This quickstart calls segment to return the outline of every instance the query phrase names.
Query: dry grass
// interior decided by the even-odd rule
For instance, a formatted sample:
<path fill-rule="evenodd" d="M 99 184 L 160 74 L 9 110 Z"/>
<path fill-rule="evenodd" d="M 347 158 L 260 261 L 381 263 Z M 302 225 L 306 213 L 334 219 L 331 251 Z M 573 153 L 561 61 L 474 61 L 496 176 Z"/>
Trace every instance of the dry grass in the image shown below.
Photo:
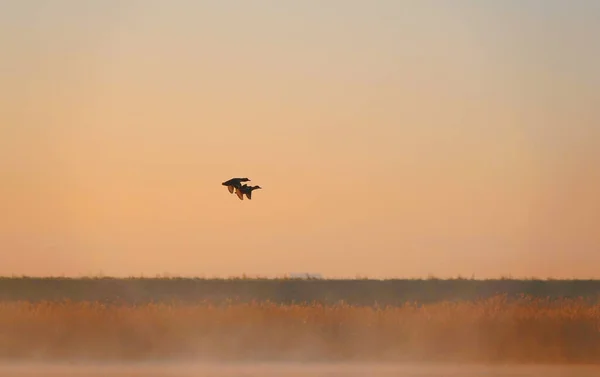
<path fill-rule="evenodd" d="M 104 305 L 100 303 L 46 302 L 39 303 L 7 302 L 0 304 L 0 357 L 6 359 L 149 360 L 187 358 L 198 360 L 248 359 L 259 360 L 337 360 L 517 362 L 595 363 L 600 361 L 600 304 L 593 304 L 581 299 L 545 300 L 529 298 L 508 301 L 504 295 L 481 301 L 443 302 L 424 305 L 408 304 L 399 307 L 375 308 L 344 305 L 282 305 L 266 302 L 245 304 L 213 305 L 209 303 L 185 304 Z"/>

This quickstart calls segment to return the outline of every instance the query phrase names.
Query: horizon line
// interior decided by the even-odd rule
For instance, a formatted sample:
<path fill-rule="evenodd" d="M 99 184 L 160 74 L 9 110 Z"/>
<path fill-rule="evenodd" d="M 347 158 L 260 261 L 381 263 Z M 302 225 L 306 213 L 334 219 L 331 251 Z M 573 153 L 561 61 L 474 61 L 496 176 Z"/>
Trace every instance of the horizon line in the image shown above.
<path fill-rule="evenodd" d="M 436 280 L 443 281 L 600 281 L 600 277 L 573 277 L 569 278 L 563 277 L 539 277 L 533 276 L 525 277 L 505 276 L 476 278 L 475 276 L 467 277 L 459 275 L 452 277 L 439 277 L 431 275 L 424 277 L 403 277 L 399 276 L 395 277 L 372 277 L 360 275 L 353 277 L 345 277 L 307 276 L 278 275 L 274 276 L 254 275 L 243 274 L 241 275 L 219 276 L 189 275 L 160 274 L 148 275 L 130 275 L 126 276 L 106 275 L 101 274 L 95 275 L 80 275 L 76 276 L 62 275 L 30 275 L 24 274 L 0 275 L 0 280 L 36 279 L 43 280 L 152 280 L 204 280 L 208 281 L 243 280 L 265 280 L 269 281 L 288 280 L 309 280 L 332 281 L 432 281 Z"/>

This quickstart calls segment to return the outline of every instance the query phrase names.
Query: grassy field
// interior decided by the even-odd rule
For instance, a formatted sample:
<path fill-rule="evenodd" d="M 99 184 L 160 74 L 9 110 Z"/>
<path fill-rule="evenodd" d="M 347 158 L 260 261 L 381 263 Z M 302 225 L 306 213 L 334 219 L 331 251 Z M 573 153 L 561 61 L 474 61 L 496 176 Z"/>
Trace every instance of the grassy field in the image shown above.
<path fill-rule="evenodd" d="M 429 280 L 417 281 L 325 281 L 277 280 L 92 279 L 72 280 L 23 278 L 0 281 L 0 360 L 94 360 L 170 360 L 185 359 L 213 361 L 217 360 L 418 361 L 554 363 L 600 363 L 600 303 L 596 302 L 594 287 L 598 282 Z M 512 287 L 512 291 L 494 295 L 503 287 Z M 536 291 L 539 295 L 530 295 L 520 286 Z M 562 297 L 558 292 L 567 292 L 576 297 Z M 311 302 L 292 304 L 290 300 Z"/>
<path fill-rule="evenodd" d="M 566 363 L 598 363 L 600 359 L 600 305 L 591 305 L 583 300 L 567 299 L 553 301 L 527 298 L 509 301 L 502 295 L 482 301 L 444 302 L 422 305 L 407 304 L 400 307 L 373 308 L 344 305 L 283 305 L 265 302 L 213 305 L 208 303 L 178 304 L 108 305 L 96 302 L 49 302 L 45 303 L 5 302 L 0 304 L 0 358 L 7 360 L 75 360 L 79 361 L 140 360 L 150 361 L 191 359 L 197 361 L 233 360 L 358 361 L 411 361 Z"/>

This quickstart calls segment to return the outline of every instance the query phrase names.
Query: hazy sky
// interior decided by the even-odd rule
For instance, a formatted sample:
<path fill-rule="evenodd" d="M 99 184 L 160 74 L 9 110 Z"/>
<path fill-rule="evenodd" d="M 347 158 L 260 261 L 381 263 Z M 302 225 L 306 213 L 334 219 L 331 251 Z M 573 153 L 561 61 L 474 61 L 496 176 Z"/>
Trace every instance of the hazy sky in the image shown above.
<path fill-rule="evenodd" d="M 103 274 L 108 275 L 275 275 L 309 271 L 331 276 L 413 277 L 426 275 L 491 277 L 504 276 L 600 277 L 600 1 L 280 1 L 64 1 L 2 0 L 0 12 L 0 274 L 57 275 Z M 242 175 L 261 187 L 248 202 L 230 194 L 220 182 Z"/>

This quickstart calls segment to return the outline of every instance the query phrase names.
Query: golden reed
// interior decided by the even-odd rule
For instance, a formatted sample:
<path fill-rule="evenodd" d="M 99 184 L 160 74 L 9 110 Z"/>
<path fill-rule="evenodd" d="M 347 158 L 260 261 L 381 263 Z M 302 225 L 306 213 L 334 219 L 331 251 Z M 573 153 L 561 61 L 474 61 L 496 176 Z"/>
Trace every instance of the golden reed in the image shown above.
<path fill-rule="evenodd" d="M 207 302 L 188 304 L 107 305 L 95 302 L 78 303 L 70 302 L 0 302 L 0 357 L 4 360 L 148 360 L 174 359 L 213 360 L 293 360 L 412 361 L 596 363 L 600 361 L 600 305 L 581 299 L 546 300 L 524 297 L 508 301 L 505 296 L 497 296 L 486 300 L 436 303 L 424 305 L 409 304 L 399 307 L 372 308 L 344 305 L 282 305 L 266 302 L 242 304 L 213 305 Z"/>

